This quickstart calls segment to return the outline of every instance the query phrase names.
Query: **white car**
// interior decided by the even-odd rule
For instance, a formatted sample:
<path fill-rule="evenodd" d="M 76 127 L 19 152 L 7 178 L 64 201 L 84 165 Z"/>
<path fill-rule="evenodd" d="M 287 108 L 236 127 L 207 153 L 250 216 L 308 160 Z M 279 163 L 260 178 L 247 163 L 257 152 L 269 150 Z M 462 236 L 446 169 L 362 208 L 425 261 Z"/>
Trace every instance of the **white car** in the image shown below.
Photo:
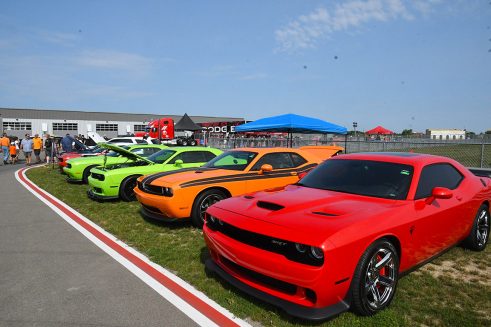
<path fill-rule="evenodd" d="M 151 138 L 147 138 L 146 140 L 141 137 L 118 137 L 110 139 L 105 143 L 110 144 L 111 144 L 119 146 L 129 145 L 138 144 L 154 144 L 159 141 L 156 139 Z"/>

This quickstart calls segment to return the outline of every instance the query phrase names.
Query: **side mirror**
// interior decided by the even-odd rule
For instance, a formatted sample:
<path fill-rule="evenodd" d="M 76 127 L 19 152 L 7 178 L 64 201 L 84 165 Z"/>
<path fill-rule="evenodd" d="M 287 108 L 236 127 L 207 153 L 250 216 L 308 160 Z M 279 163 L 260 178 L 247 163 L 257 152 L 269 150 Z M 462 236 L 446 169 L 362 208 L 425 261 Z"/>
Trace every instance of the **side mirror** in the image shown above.
<path fill-rule="evenodd" d="M 174 165 L 177 166 L 181 166 L 183 164 L 183 160 L 179 159 L 175 161 Z"/>
<path fill-rule="evenodd" d="M 433 188 L 431 196 L 426 199 L 425 201 L 427 204 L 431 204 L 435 199 L 449 199 L 453 196 L 453 192 L 449 189 L 444 187 L 436 187 L 434 188 Z"/>
<path fill-rule="evenodd" d="M 273 167 L 269 164 L 263 164 L 261 167 L 260 171 L 259 169 L 259 174 L 263 174 L 265 172 L 269 172 L 273 170 Z"/>

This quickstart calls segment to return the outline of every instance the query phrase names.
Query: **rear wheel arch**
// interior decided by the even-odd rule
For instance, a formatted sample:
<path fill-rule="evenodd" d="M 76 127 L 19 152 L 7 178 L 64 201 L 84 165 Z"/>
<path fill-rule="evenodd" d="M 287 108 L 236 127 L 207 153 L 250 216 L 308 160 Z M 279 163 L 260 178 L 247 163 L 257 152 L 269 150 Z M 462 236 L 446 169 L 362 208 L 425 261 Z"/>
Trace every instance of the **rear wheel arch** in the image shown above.
<path fill-rule="evenodd" d="M 226 197 L 232 197 L 232 195 L 229 190 L 223 187 L 215 186 L 213 186 L 205 189 L 199 192 L 196 197 L 197 198 L 203 193 L 212 190 L 218 190 L 222 192 L 228 196 Z"/>

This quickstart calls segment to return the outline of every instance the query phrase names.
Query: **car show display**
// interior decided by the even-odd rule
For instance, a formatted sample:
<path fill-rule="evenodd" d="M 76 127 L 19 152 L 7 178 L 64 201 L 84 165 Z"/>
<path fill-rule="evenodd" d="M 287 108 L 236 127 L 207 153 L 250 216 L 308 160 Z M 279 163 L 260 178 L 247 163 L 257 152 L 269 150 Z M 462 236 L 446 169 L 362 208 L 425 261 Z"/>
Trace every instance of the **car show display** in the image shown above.
<path fill-rule="evenodd" d="M 203 217 L 208 206 L 222 199 L 267 188 L 284 186 L 296 182 L 301 174 L 308 171 L 324 160 L 341 152 L 343 148 L 335 146 L 320 146 L 296 149 L 288 148 L 246 148 L 234 149 L 226 152 L 197 169 L 188 169 L 179 171 L 159 173 L 139 178 L 135 192 L 137 199 L 142 206 L 142 214 L 151 219 L 171 221 L 190 217 L 193 224 L 197 227 L 201 227 L 203 223 Z"/>
<path fill-rule="evenodd" d="M 87 193 L 89 197 L 98 200 L 107 200 L 120 198 L 125 201 L 131 201 L 135 199 L 133 190 L 136 185 L 137 178 L 144 175 L 187 168 L 199 167 L 223 152 L 218 149 L 207 147 L 175 147 L 163 149 L 145 158 L 133 152 L 110 145 L 102 145 L 105 147 L 120 154 L 120 156 L 127 158 L 128 161 L 109 164 L 103 166 L 92 168 L 88 181 L 90 188 Z"/>
<path fill-rule="evenodd" d="M 237 288 L 248 294 L 279 307 L 292 316 L 313 320 L 328 319 L 350 309 L 361 315 L 372 315 L 386 308 L 391 302 L 395 294 L 399 277 L 458 244 L 473 250 L 482 251 L 488 242 L 490 226 L 491 179 L 484 174 L 474 173 L 455 161 L 444 157 L 412 153 L 361 153 L 338 156 L 324 162 L 296 183 L 282 188 L 271 189 L 223 200 L 207 208 L 203 232 L 211 257 L 206 262 L 206 267 Z M 173 188 L 170 181 L 162 186 Z"/>

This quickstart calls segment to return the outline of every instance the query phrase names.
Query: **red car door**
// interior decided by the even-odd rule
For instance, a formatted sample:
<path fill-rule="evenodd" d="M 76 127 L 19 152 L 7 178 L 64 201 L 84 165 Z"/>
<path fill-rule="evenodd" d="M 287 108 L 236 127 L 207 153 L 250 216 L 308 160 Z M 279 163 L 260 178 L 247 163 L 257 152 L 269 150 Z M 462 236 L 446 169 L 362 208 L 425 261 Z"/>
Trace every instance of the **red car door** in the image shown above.
<path fill-rule="evenodd" d="M 410 228 L 410 232 L 414 243 L 412 256 L 416 263 L 423 261 L 449 247 L 456 243 L 462 233 L 463 223 L 462 217 L 468 214 L 464 199 L 465 195 L 460 187 L 465 177 L 454 167 L 450 164 L 446 163 L 426 165 L 422 171 L 419 181 L 415 197 L 414 209 L 415 219 L 413 224 Z M 436 187 L 444 187 L 450 189 L 453 193 L 451 198 L 445 199 L 434 199 L 431 197 L 432 191 Z"/>

